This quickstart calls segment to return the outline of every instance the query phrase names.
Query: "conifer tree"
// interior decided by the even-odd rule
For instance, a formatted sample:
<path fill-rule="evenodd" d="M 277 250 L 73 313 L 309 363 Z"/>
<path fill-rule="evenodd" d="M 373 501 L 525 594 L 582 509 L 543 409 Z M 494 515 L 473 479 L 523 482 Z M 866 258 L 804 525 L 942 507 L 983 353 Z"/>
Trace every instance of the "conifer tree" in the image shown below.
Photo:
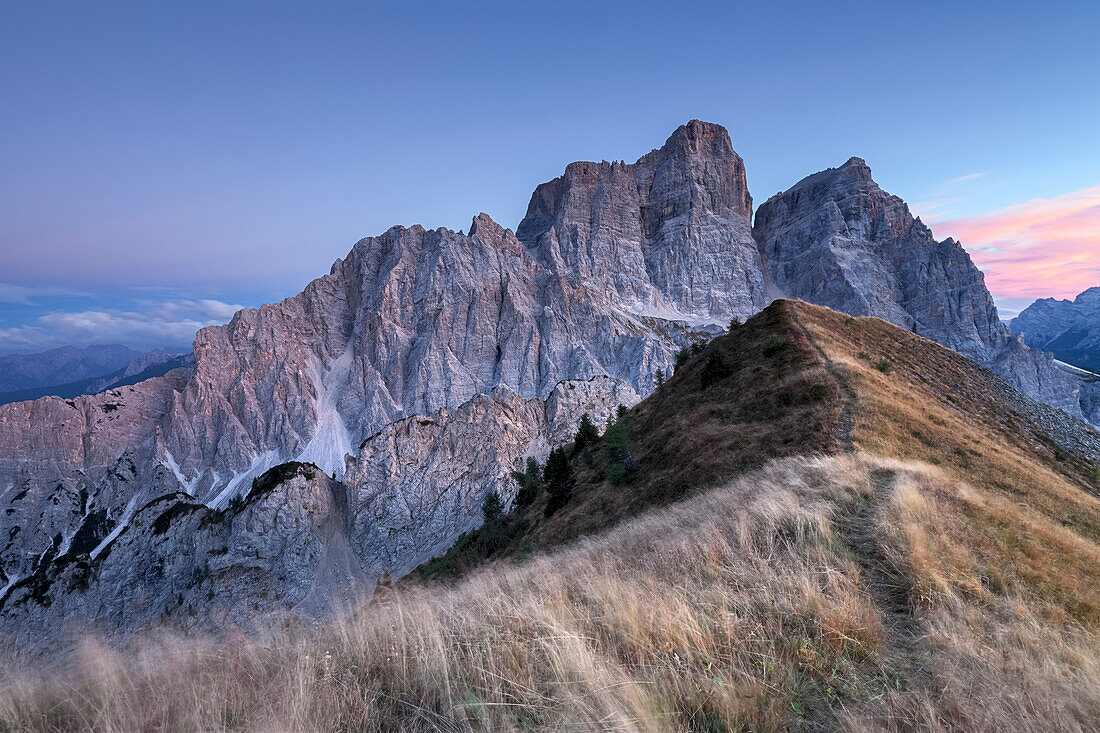
<path fill-rule="evenodd" d="M 542 471 L 536 459 L 528 456 L 526 463 L 526 468 L 525 472 L 514 471 L 512 475 L 520 487 L 515 500 L 516 506 L 527 506 L 533 503 L 543 489 L 541 475 Z"/>
<path fill-rule="evenodd" d="M 579 454 L 584 448 L 597 442 L 599 438 L 599 433 L 588 413 L 584 413 L 581 417 L 579 428 L 575 436 L 574 443 L 574 454 Z"/>
<path fill-rule="evenodd" d="M 544 481 L 549 497 L 545 512 L 548 517 L 566 504 L 571 496 L 573 487 L 573 478 L 568 456 L 563 448 L 554 449 L 548 458 L 544 472 Z"/>
<path fill-rule="evenodd" d="M 485 495 L 482 508 L 484 523 L 487 525 L 501 520 L 504 514 L 504 506 L 498 494 L 494 489 Z"/>
<path fill-rule="evenodd" d="M 677 354 L 675 364 L 675 368 L 678 370 L 687 363 L 691 356 L 691 352 L 688 347 L 683 347 Z"/>

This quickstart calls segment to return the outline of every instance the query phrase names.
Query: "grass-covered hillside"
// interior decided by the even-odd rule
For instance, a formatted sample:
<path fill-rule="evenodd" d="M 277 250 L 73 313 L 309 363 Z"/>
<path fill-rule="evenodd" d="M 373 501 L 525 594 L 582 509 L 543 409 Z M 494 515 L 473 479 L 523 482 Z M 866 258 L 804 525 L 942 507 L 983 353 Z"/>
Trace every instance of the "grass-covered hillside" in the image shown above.
<path fill-rule="evenodd" d="M 1100 519 L 1095 433 L 1028 403 L 987 372 L 943 348 L 879 321 L 781 301 L 687 360 L 657 393 L 622 416 L 613 428 L 564 450 L 509 517 L 493 517 L 495 536 L 468 538 L 462 550 L 381 592 L 347 621 L 320 629 L 290 629 L 268 647 L 239 640 L 172 640 L 153 634 L 134 648 L 115 654 L 90 645 L 80 665 L 48 675 L 8 669 L 0 697 L 0 728 L 16 730 L 929 730 L 1093 730 L 1100 719 Z"/>

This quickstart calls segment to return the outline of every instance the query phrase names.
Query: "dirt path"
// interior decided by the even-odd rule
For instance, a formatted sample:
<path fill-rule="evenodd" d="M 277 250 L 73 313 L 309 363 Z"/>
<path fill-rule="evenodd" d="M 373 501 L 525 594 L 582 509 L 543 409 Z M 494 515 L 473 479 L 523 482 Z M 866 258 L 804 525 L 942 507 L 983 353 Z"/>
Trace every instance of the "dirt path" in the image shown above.
<path fill-rule="evenodd" d="M 878 468 L 871 472 L 873 495 L 865 501 L 858 502 L 854 512 L 841 518 L 838 523 L 859 567 L 861 581 L 881 611 L 886 633 L 885 643 L 891 652 L 912 652 L 912 642 L 919 636 L 920 628 L 914 615 L 909 583 L 890 563 L 876 534 L 882 512 L 892 499 L 897 476 L 893 470 Z"/>
<path fill-rule="evenodd" d="M 891 563 L 878 536 L 878 531 L 883 515 L 893 498 L 897 476 L 894 471 L 886 468 L 876 468 L 871 471 L 871 495 L 856 500 L 850 509 L 836 518 L 836 525 L 858 568 L 861 584 L 880 613 L 884 632 L 880 661 L 883 688 L 902 691 L 916 687 L 930 688 L 934 680 L 922 662 L 922 624 L 916 615 L 909 582 Z M 809 330 L 792 310 L 792 317 L 818 355 L 843 396 L 843 403 L 837 424 L 837 438 L 846 453 L 856 453 L 852 434 L 858 398 L 848 379 L 815 340 Z M 806 721 L 808 730 L 829 729 L 836 721 L 822 717 Z"/>

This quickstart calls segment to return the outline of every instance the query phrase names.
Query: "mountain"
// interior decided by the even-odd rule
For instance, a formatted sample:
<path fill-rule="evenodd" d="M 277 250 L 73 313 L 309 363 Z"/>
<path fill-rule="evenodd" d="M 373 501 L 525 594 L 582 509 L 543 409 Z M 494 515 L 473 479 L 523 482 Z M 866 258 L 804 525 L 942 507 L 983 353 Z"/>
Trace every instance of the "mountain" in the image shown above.
<path fill-rule="evenodd" d="M 1091 507 L 1100 493 L 1100 431 L 1020 393 L 995 373 L 933 342 L 874 317 L 855 318 L 807 303 L 779 300 L 746 323 L 717 338 L 676 370 L 667 383 L 619 418 L 629 429 L 629 450 L 634 467 L 627 482 L 616 481 L 607 435 L 572 458 L 574 489 L 567 505 L 546 517 L 546 495 L 508 516 L 508 541 L 488 555 L 498 559 L 534 548 L 545 550 L 608 530 L 628 517 L 705 492 L 729 479 L 792 457 L 853 453 L 932 463 L 959 480 L 1001 492 L 1041 483 L 1046 491 L 1067 491 L 1074 501 Z M 487 559 L 478 542 L 466 542 L 420 569 L 421 578 L 447 577 Z"/>
<path fill-rule="evenodd" d="M 1072 301 L 1049 298 L 1037 300 L 1020 313 L 1010 324 L 1013 335 L 1022 335 L 1025 343 L 1030 347 L 1051 352 L 1060 360 L 1080 368 L 1100 372 L 1100 287 L 1093 287 L 1082 292 Z"/>
<path fill-rule="evenodd" d="M 504 517 L 493 517 L 466 545 L 473 569 L 457 567 L 446 583 L 407 579 L 383 588 L 362 612 L 332 624 L 288 628 L 260 642 L 153 635 L 107 652 L 88 645 L 79 659 L 54 675 L 31 675 L 12 665 L 0 692 L 0 727 L 17 730 L 219 728 L 595 730 L 611 727 L 645 730 L 1089 730 L 1100 702 L 1100 484 L 1100 435 L 1080 422 L 1020 394 L 994 373 L 929 340 L 874 317 L 854 317 L 804 303 L 780 300 L 690 358 L 653 394 L 616 418 L 615 426 L 566 454 L 574 482 L 572 496 L 547 518 L 545 488 Z M 348 570 L 336 485 L 312 466 L 288 465 L 255 484 L 248 502 L 231 516 L 202 522 L 208 510 L 171 499 L 150 507 L 132 539 L 162 572 L 196 584 L 180 608 L 170 598 L 168 619 L 188 619 L 196 604 L 227 585 L 223 565 L 191 571 L 196 554 L 167 552 L 165 538 L 177 530 L 249 538 L 250 546 L 228 542 L 227 554 L 284 554 L 283 568 L 312 555 L 330 578 Z M 140 604 L 141 593 L 112 575 L 111 586 Z M 638 464 L 626 477 L 616 474 L 626 448 Z M 121 572 L 123 544 L 104 561 Z M 67 569 L 53 584 L 80 582 Z M 325 555 L 314 538 L 334 537 Z M 301 541 L 283 544 L 291 524 Z"/>
<path fill-rule="evenodd" d="M 1009 338 L 969 257 L 951 239 L 938 244 L 898 199 L 880 191 L 859 159 L 811 177 L 761 206 L 753 226 L 744 166 L 722 127 L 693 120 L 635 163 L 572 163 L 560 178 L 538 187 L 515 233 L 479 214 L 467 233 L 399 226 L 361 242 L 292 299 L 238 312 L 229 324 L 201 329 L 194 340 L 194 366 L 135 384 L 69 400 L 52 397 L 0 406 L 0 624 L 14 648 L 43 643 L 47 630 L 87 624 L 122 634 L 166 617 L 191 629 L 235 625 L 258 634 L 287 611 L 306 618 L 330 612 L 347 593 L 369 593 L 380 578 L 402 576 L 481 524 L 484 497 L 495 490 L 508 505 L 517 491 L 510 472 L 567 440 L 587 412 L 601 430 L 621 406 L 631 407 L 655 390 L 657 370 L 670 375 L 680 349 L 710 340 L 783 293 L 887 319 L 973 357 L 1031 395 L 1079 416 L 1100 406 L 1089 400 L 1088 384 L 1054 367 L 1052 358 Z M 1035 417 L 1069 435 L 1059 412 Z"/>
<path fill-rule="evenodd" d="M 1051 354 L 1033 350 L 1011 337 L 1008 327 L 1000 320 L 982 274 L 959 243 L 950 238 L 938 242 L 902 200 L 883 191 L 872 179 L 869 167 L 860 158 L 852 158 L 842 166 L 811 175 L 758 207 L 753 232 L 772 282 L 785 295 L 857 315 L 874 315 L 951 348 L 1000 374 L 1025 394 L 1079 417 L 1100 423 L 1100 389 L 1056 367 Z"/>
<path fill-rule="evenodd" d="M 193 362 L 193 355 L 152 351 L 140 355 L 122 367 L 108 374 L 88 377 L 63 384 L 46 385 L 0 393 L 0 405 L 12 402 L 32 400 L 51 395 L 66 398 L 70 398 L 85 394 L 94 394 L 113 387 L 127 386 L 148 379 L 165 374 L 173 369 L 187 367 Z"/>
<path fill-rule="evenodd" d="M 100 377 L 123 368 L 142 354 L 120 345 L 97 345 L 83 348 L 66 346 L 38 353 L 0 356 L 0 393 L 64 384 L 94 377 Z"/>
<path fill-rule="evenodd" d="M 912 216 L 904 201 L 883 191 L 872 179 L 870 168 L 860 158 L 852 158 L 842 166 L 812 175 L 759 206 L 753 231 L 773 282 L 785 295 L 824 305 L 857 316 L 874 315 L 939 343 L 983 364 L 989 364 L 1005 350 L 1008 339 L 981 273 L 961 246 L 951 238 L 937 242 L 928 228 Z"/>

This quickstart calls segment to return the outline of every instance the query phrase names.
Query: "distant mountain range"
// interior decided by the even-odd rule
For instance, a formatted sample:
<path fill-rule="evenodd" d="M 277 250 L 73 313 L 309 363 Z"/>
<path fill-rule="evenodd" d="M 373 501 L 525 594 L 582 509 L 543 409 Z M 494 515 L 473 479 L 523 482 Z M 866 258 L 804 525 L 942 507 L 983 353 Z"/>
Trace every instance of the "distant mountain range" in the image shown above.
<path fill-rule="evenodd" d="M 938 241 L 902 200 L 880 189 L 859 157 L 807 177 L 754 209 L 743 164 L 723 127 L 695 120 L 679 128 L 658 148 L 634 162 L 576 162 L 534 191 L 524 220 L 512 231 L 480 213 L 467 233 L 398 226 L 363 240 L 294 298 L 237 313 L 229 324 L 198 331 L 192 367 L 76 399 L 48 398 L 0 406 L 0 636 L 19 649 L 51 642 L 58 629 L 88 625 L 122 634 L 165 619 L 187 628 L 237 627 L 260 633 L 285 614 L 318 617 L 372 592 L 378 580 L 403 576 L 482 523 L 484 498 L 495 492 L 508 507 L 517 493 L 512 471 L 569 441 L 586 412 L 600 430 L 619 412 L 648 397 L 676 367 L 683 349 L 698 348 L 783 299 L 801 300 L 847 313 L 821 321 L 824 331 L 868 315 L 890 323 L 876 344 L 921 342 L 953 366 L 937 371 L 900 350 L 880 368 L 905 362 L 908 375 L 946 404 L 982 384 L 1010 406 L 990 409 L 1053 450 L 1097 460 L 1094 432 L 1082 420 L 1100 421 L 1100 385 L 1058 368 L 1051 354 L 1026 347 L 1001 322 L 981 272 L 954 239 Z M 821 382 L 835 366 L 815 357 L 809 374 L 781 372 L 773 396 L 746 415 L 734 408 L 707 417 L 768 447 L 801 434 L 755 434 L 761 415 L 776 421 L 805 401 L 833 396 L 842 412 L 846 395 Z M 731 368 L 717 356 L 706 380 L 719 379 Z M 788 340 L 803 321 L 790 316 L 780 323 Z M 758 362 L 743 375 L 743 388 L 753 393 Z M 760 331 L 761 351 L 780 348 Z M 690 449 L 705 454 L 714 441 L 701 441 Z"/>
<path fill-rule="evenodd" d="M 119 344 L 77 348 L 68 346 L 34 354 L 8 355 L 0 359 L 0 404 L 37 399 L 44 396 L 55 396 L 69 398 L 100 392 L 108 388 L 129 385 L 164 374 L 172 369 L 190 365 L 194 361 L 190 352 L 169 352 L 163 351 L 137 352 Z"/>
<path fill-rule="evenodd" d="M 65 346 L 37 353 L 0 356 L 0 393 L 67 383 L 83 379 L 105 375 L 124 367 L 133 360 L 139 357 L 141 353 L 121 345 L 95 345 L 83 348 Z"/>
<path fill-rule="evenodd" d="M 1057 359 L 1081 368 L 1100 373 L 1100 287 L 1093 287 L 1082 292 L 1072 301 L 1049 298 L 1037 300 L 1011 321 L 1010 326 L 1013 334 L 1021 334 L 1028 346 L 1053 353 Z"/>

